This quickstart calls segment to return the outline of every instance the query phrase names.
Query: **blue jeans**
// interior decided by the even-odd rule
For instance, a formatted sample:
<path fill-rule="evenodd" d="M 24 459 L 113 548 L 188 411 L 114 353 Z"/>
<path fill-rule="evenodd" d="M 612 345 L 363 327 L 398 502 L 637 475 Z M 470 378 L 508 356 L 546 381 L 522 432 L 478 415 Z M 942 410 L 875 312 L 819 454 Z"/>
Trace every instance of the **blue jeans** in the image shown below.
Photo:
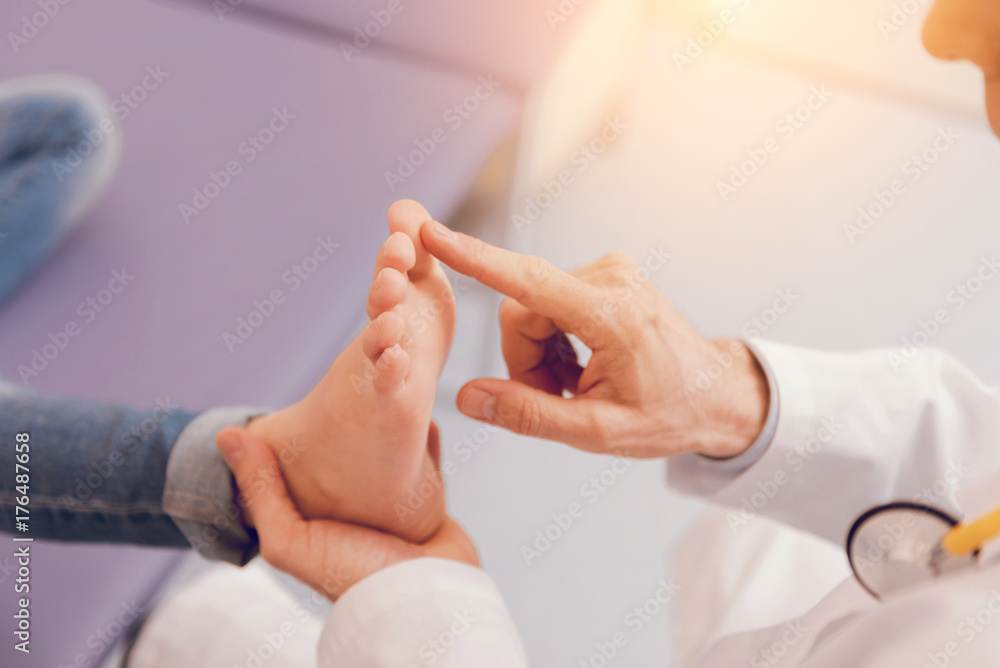
<path fill-rule="evenodd" d="M 0 383 L 0 528 L 2 532 L 51 540 L 142 544 L 154 546 L 190 547 L 189 540 L 162 507 L 168 459 L 179 434 L 196 416 L 173 406 L 161 405 L 149 412 L 79 400 L 49 397 L 23 390 L 8 383 Z M 21 493 L 16 475 L 25 471 L 17 468 L 16 434 L 27 434 L 27 477 L 28 515 L 18 514 L 14 506 Z M 27 532 L 18 531 L 18 520 L 26 520 Z"/>
<path fill-rule="evenodd" d="M 244 523 L 231 474 L 214 446 L 215 435 L 226 426 L 243 424 L 261 410 L 245 407 L 216 408 L 197 415 L 165 402 L 150 411 L 40 395 L 0 380 L 0 531 L 41 539 L 138 544 L 152 546 L 195 547 L 203 556 L 244 564 L 257 553 L 256 535 Z M 97 128 L 103 127 L 94 103 L 71 91 L 11 94 L 0 100 L 0 301 L 9 296 L 59 241 L 99 179 L 103 155 L 89 144 L 89 137 L 99 138 Z M 17 514 L 16 504 L 27 495 L 29 515 Z M 28 447 L 18 444 L 27 438 Z"/>
<path fill-rule="evenodd" d="M 25 94 L 0 101 L 0 305 L 56 245 L 71 223 L 67 214 L 71 201 L 80 195 L 79 190 L 94 162 L 84 157 L 76 167 L 67 168 L 65 162 L 70 150 L 85 145 L 87 131 L 93 131 L 100 121 L 86 104 L 67 96 Z"/>
<path fill-rule="evenodd" d="M 0 531 L 19 534 L 17 521 L 27 519 L 25 536 L 74 541 L 137 543 L 147 545 L 189 547 L 189 541 L 162 507 L 167 461 L 177 437 L 195 415 L 167 405 L 145 413 L 119 406 L 41 396 L 0 381 Z M 66 157 L 71 149 L 81 148 L 87 132 L 99 126 L 91 106 L 66 94 L 27 93 L 0 100 L 0 302 L 10 295 L 55 246 L 71 222 L 66 214 L 93 165 L 85 156 L 67 169 Z M 26 470 L 17 467 L 16 434 L 28 434 L 27 477 L 16 478 Z M 28 515 L 15 515 L 15 499 L 22 496 L 17 480 L 27 480 Z"/>

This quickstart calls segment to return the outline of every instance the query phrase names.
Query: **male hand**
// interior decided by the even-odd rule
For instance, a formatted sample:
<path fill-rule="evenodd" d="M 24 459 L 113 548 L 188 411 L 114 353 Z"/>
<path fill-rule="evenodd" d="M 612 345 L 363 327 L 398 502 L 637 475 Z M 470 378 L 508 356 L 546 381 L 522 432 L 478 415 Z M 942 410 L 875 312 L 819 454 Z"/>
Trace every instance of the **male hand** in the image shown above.
<path fill-rule="evenodd" d="M 233 473 L 240 490 L 240 500 L 245 514 L 258 532 L 262 558 L 276 568 L 290 574 L 334 601 L 355 584 L 378 571 L 406 560 L 429 556 L 452 559 L 479 567 L 475 548 L 458 524 L 449 518 L 429 541 L 418 545 L 370 528 L 329 520 L 304 520 L 289 495 L 278 463 L 270 447 L 243 428 L 231 427 L 221 431 L 216 440 L 217 446 Z"/>
<path fill-rule="evenodd" d="M 512 380 L 478 379 L 465 384 L 458 396 L 458 408 L 468 416 L 523 434 L 562 442 L 587 451 L 651 459 L 695 451 L 713 457 L 732 457 L 746 450 L 761 432 L 769 405 L 766 379 L 753 354 L 739 340 L 706 341 L 646 279 L 632 259 L 615 253 L 571 273 L 562 272 L 540 258 L 514 254 L 429 221 L 420 229 L 424 245 L 446 265 L 507 296 L 501 308 L 502 349 Z M 580 366 L 566 335 L 571 333 L 593 352 L 585 368 Z"/>

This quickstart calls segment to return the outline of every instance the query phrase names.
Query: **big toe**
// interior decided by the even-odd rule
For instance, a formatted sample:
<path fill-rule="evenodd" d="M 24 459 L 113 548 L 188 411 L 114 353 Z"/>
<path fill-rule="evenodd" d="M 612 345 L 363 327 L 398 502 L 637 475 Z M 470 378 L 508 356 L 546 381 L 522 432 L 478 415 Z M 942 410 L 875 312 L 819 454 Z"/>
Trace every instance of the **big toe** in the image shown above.
<path fill-rule="evenodd" d="M 416 279 L 433 268 L 436 261 L 426 248 L 420 238 L 420 229 L 422 225 L 433 219 L 428 211 L 418 202 L 411 200 L 399 200 L 390 207 L 388 214 L 388 225 L 392 233 L 403 232 L 411 239 L 415 250 L 415 263 L 410 273 L 411 278 Z"/>

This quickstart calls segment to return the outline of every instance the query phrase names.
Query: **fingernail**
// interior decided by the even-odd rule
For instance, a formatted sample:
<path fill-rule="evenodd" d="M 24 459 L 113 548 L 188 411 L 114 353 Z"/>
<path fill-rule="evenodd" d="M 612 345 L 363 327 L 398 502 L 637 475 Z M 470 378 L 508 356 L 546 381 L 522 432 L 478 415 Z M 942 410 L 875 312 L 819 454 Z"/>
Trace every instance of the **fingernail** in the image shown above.
<path fill-rule="evenodd" d="M 217 447 L 228 465 L 233 466 L 239 461 L 243 454 L 243 445 L 241 439 L 230 433 L 221 436 L 217 441 Z"/>
<path fill-rule="evenodd" d="M 442 237 L 449 239 L 457 239 L 457 234 L 449 228 L 441 223 L 434 220 L 434 224 L 433 228 L 436 234 Z"/>
<path fill-rule="evenodd" d="M 461 412 L 467 416 L 475 419 L 486 420 L 491 420 L 495 417 L 496 411 L 496 397 L 489 393 L 479 389 L 470 389 L 465 395 L 461 408 Z"/>

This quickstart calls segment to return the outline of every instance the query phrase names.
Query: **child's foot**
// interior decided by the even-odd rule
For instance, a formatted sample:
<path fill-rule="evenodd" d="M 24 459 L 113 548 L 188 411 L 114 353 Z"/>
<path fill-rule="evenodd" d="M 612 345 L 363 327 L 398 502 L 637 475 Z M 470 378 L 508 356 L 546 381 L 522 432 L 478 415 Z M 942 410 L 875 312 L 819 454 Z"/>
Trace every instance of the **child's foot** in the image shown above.
<path fill-rule="evenodd" d="M 444 519 L 443 481 L 438 470 L 440 452 L 437 430 L 431 419 L 436 386 L 451 345 L 455 320 L 454 297 L 444 271 L 421 243 L 418 229 L 431 217 L 418 203 L 400 200 L 389 209 L 390 236 L 379 251 L 368 301 L 369 325 L 338 357 L 324 377 L 305 399 L 287 409 L 253 420 L 248 428 L 271 445 L 282 464 L 291 494 L 305 517 L 329 517 L 369 525 L 420 543 L 434 534 Z"/>

